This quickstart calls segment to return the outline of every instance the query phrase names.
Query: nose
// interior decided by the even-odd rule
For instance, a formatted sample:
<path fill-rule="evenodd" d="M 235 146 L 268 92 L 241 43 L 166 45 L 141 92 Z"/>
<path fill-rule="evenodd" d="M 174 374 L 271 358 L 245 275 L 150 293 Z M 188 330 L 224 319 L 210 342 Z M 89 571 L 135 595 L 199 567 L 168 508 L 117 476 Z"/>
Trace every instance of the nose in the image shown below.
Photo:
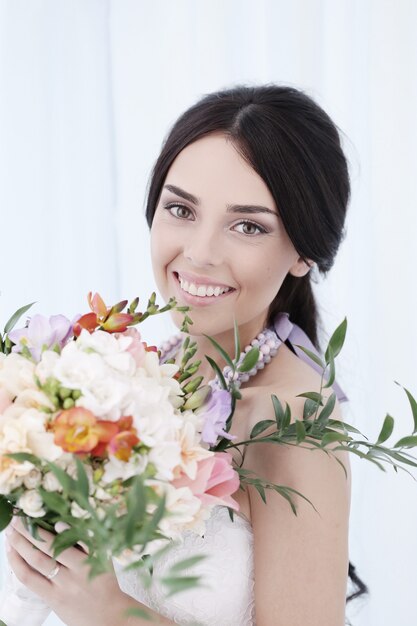
<path fill-rule="evenodd" d="M 222 246 L 220 243 L 221 238 L 218 232 L 211 232 L 206 228 L 201 228 L 199 229 L 194 229 L 192 236 L 186 243 L 184 246 L 184 257 L 192 264 L 196 267 L 216 266 L 222 264 L 223 258 L 221 250 Z"/>

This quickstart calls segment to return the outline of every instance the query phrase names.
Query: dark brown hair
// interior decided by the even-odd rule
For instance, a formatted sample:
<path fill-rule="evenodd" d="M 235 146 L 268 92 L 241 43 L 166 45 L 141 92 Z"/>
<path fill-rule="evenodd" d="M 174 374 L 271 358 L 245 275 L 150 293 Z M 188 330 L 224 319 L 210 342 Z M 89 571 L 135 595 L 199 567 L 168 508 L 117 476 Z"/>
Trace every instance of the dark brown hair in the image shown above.
<path fill-rule="evenodd" d="M 347 160 L 342 149 L 338 128 L 323 109 L 302 91 L 292 87 L 274 84 L 256 86 L 239 85 L 206 95 L 182 114 L 168 133 L 151 175 L 148 192 L 146 211 L 147 223 L 151 226 L 163 185 L 169 169 L 177 155 L 188 145 L 210 133 L 222 132 L 231 140 L 242 156 L 266 183 L 274 199 L 286 231 L 300 257 L 305 261 L 312 260 L 321 274 L 326 275 L 332 266 L 340 244 L 345 236 L 344 226 L 350 194 L 350 183 Z M 289 313 L 290 319 L 304 330 L 319 351 L 318 334 L 319 316 L 311 283 L 312 269 L 304 277 L 295 277 L 288 273 L 270 306 L 267 323 L 271 323 L 278 312 L 285 311 Z M 346 600 L 348 601 L 369 591 L 357 575 L 354 566 L 349 562 L 349 576 L 356 589 Z"/>

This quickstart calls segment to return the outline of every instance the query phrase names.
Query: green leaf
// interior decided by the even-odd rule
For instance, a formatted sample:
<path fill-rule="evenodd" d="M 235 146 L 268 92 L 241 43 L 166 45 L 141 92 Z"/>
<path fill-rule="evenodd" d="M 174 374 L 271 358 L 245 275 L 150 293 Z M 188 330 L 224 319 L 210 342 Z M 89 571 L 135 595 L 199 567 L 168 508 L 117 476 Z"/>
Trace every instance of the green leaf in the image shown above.
<path fill-rule="evenodd" d="M 291 420 L 291 410 L 289 405 L 286 401 L 286 406 L 284 414 L 284 417 L 282 425 L 281 432 L 283 432 L 287 429 L 290 424 Z"/>
<path fill-rule="evenodd" d="M 136 476 L 127 496 L 127 508 L 128 512 L 126 518 L 126 526 L 125 535 L 128 546 L 133 546 L 135 526 L 143 524 L 146 512 L 146 496 L 142 478 L 139 474 L 138 476 Z"/>
<path fill-rule="evenodd" d="M 412 411 L 414 421 L 414 425 L 413 434 L 417 432 L 417 402 L 411 393 L 404 387 L 399 383 L 397 381 L 393 381 L 397 384 L 403 388 L 407 395 Z"/>
<path fill-rule="evenodd" d="M 150 621 L 154 621 L 151 615 L 144 609 L 142 609 L 134 607 L 129 607 L 124 613 L 127 617 L 131 616 L 136 617 Z"/>
<path fill-rule="evenodd" d="M 207 555 L 196 555 L 179 561 L 170 567 L 169 574 L 179 572 L 183 570 L 191 567 L 198 563 L 207 558 Z"/>
<path fill-rule="evenodd" d="M 52 473 L 53 473 L 61 485 L 63 489 L 64 493 L 68 495 L 70 492 L 74 492 L 76 489 L 76 481 L 71 477 L 59 466 L 52 462 L 47 462 L 47 466 Z"/>
<path fill-rule="evenodd" d="M 301 442 L 305 439 L 306 435 L 305 424 L 300 420 L 296 420 L 295 425 L 296 429 L 296 433 L 297 443 Z"/>
<path fill-rule="evenodd" d="M 202 578 L 198 576 L 177 577 L 179 576 L 171 577 L 167 576 L 160 579 L 160 580 L 169 590 L 166 596 L 167 598 L 181 591 L 192 588 L 196 587 Z"/>
<path fill-rule="evenodd" d="M 250 434 L 250 439 L 252 439 L 267 429 L 270 425 L 275 424 L 275 420 L 271 420 L 267 419 L 268 420 L 262 420 L 256 423 L 252 429 L 251 433 Z"/>
<path fill-rule="evenodd" d="M 224 377 L 222 371 L 215 361 L 210 357 L 206 355 L 205 356 L 205 357 L 209 363 L 216 374 L 220 381 L 221 387 L 222 385 L 223 389 L 227 389 L 227 385 Z"/>
<path fill-rule="evenodd" d="M 160 499 L 154 512 L 149 522 L 144 527 L 144 531 L 143 550 L 150 539 L 151 540 L 165 512 L 166 497 L 165 493 Z"/>
<path fill-rule="evenodd" d="M 88 501 L 90 487 L 88 478 L 83 464 L 81 460 L 75 455 L 75 461 L 77 469 L 77 487 L 81 495 Z"/>
<path fill-rule="evenodd" d="M 345 434 L 336 432 L 327 432 L 323 437 L 321 441 L 321 446 L 324 447 L 330 443 L 337 441 L 347 441 L 349 440 L 349 436 Z"/>
<path fill-rule="evenodd" d="M 327 380 L 326 384 L 323 385 L 323 388 L 327 388 L 334 384 L 335 378 L 335 365 L 334 356 L 331 348 L 329 345 L 329 376 Z"/>
<path fill-rule="evenodd" d="M 382 471 L 386 471 L 384 467 L 379 463 L 375 460 L 373 459 L 367 454 L 350 446 L 349 445 L 348 452 L 354 454 L 359 457 L 373 463 L 379 467 Z M 340 450 L 347 450 L 346 446 L 339 446 L 335 448 L 334 447 L 333 451 Z"/>
<path fill-rule="evenodd" d="M 238 330 L 238 326 L 236 321 L 234 318 L 234 333 L 235 353 L 235 361 L 237 361 L 240 355 L 241 350 L 239 334 Z"/>
<path fill-rule="evenodd" d="M 13 516 L 13 508 L 10 502 L 2 495 L 0 495 L 0 531 L 4 530 L 9 524 Z"/>
<path fill-rule="evenodd" d="M 35 302 L 33 302 L 20 308 L 15 312 L 7 322 L 4 328 L 4 333 L 9 333 L 14 327 L 19 320 L 21 316 L 35 304 Z"/>
<path fill-rule="evenodd" d="M 345 422 L 338 420 L 332 420 L 332 419 L 328 421 L 328 426 L 331 428 L 345 429 L 349 432 L 352 432 L 360 435 L 363 437 L 365 436 L 357 429 Z"/>
<path fill-rule="evenodd" d="M 380 433 L 376 442 L 377 445 L 382 443 L 386 441 L 391 435 L 393 431 L 394 425 L 394 420 L 392 416 L 388 414 L 386 416 L 382 427 Z"/>
<path fill-rule="evenodd" d="M 284 413 L 281 402 L 275 394 L 272 394 L 271 397 L 273 405 L 276 421 L 278 428 L 280 428 L 284 419 Z"/>
<path fill-rule="evenodd" d="M 265 489 L 262 484 L 254 482 L 254 486 L 258 492 L 261 498 L 265 504 L 267 503 L 266 500 Z"/>
<path fill-rule="evenodd" d="M 49 492 L 43 489 L 44 488 L 39 488 L 39 492 L 45 505 L 48 509 L 57 513 L 60 515 L 66 515 L 68 512 L 68 501 L 63 498 L 62 496 L 55 492 Z"/>
<path fill-rule="evenodd" d="M 247 372 L 251 370 L 255 366 L 258 361 L 260 352 L 258 347 L 256 346 L 249 350 L 245 355 L 245 356 L 240 366 L 236 369 L 240 372 Z"/>
<path fill-rule="evenodd" d="M 415 435 L 410 435 L 412 436 L 407 436 L 400 439 L 394 446 L 394 448 L 402 447 L 406 447 L 408 448 L 417 446 L 417 436 Z"/>
<path fill-rule="evenodd" d="M 212 344 L 223 358 L 228 365 L 233 369 L 234 366 L 232 361 L 230 357 L 224 349 L 211 337 L 209 335 L 203 334 Z"/>
<path fill-rule="evenodd" d="M 53 541 L 52 547 L 53 549 L 53 555 L 55 558 L 63 551 L 68 548 L 76 545 L 78 541 L 83 540 L 85 541 L 85 537 L 81 537 L 80 532 L 78 528 L 73 527 L 65 530 L 56 535 Z"/>
<path fill-rule="evenodd" d="M 322 405 L 323 403 L 321 394 L 317 392 L 305 392 L 300 394 L 299 394 L 295 397 L 304 397 L 309 399 L 312 400 L 318 404 Z"/>
<path fill-rule="evenodd" d="M 335 406 L 336 398 L 336 394 L 332 393 L 327 400 L 327 401 L 324 407 L 321 411 L 317 419 L 317 421 L 321 424 L 325 423 L 328 418 L 332 413 Z"/>
<path fill-rule="evenodd" d="M 35 466 L 40 467 L 42 466 L 42 462 L 40 458 L 32 454 L 23 452 L 18 452 L 20 453 L 7 453 L 3 456 L 8 457 L 13 459 L 20 463 L 27 461 L 31 463 Z"/>
<path fill-rule="evenodd" d="M 305 353 L 317 364 L 324 370 L 325 369 L 325 365 L 321 359 L 313 352 L 303 346 L 296 344 L 294 344 L 294 346 L 299 348 L 300 349 Z"/>
<path fill-rule="evenodd" d="M 314 401 L 310 399 L 306 399 L 303 410 L 303 419 L 306 420 L 313 415 L 316 411 L 318 406 L 317 402 Z"/>
<path fill-rule="evenodd" d="M 325 353 L 325 360 L 327 365 L 330 361 L 330 355 L 332 354 L 333 358 L 336 358 L 343 346 L 345 340 L 347 325 L 347 321 L 346 316 L 341 324 L 337 327 L 330 339 L 328 346 Z"/>

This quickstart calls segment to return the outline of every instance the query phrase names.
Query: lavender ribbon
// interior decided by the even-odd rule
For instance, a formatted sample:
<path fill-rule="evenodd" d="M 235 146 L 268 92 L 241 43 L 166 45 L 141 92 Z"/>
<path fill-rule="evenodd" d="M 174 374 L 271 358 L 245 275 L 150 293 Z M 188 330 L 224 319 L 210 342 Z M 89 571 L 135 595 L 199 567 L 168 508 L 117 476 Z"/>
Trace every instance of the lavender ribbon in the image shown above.
<path fill-rule="evenodd" d="M 316 363 L 305 353 L 299 348 L 295 344 L 301 345 L 314 353 L 320 358 L 322 357 L 313 344 L 307 335 L 297 324 L 293 323 L 289 320 L 289 313 L 285 312 L 279 312 L 274 320 L 273 327 L 279 339 L 284 342 L 288 339 L 296 354 L 299 357 L 321 374 L 323 369 Z M 343 402 L 348 401 L 348 397 L 335 380 L 332 386 L 338 398 L 339 402 Z"/>

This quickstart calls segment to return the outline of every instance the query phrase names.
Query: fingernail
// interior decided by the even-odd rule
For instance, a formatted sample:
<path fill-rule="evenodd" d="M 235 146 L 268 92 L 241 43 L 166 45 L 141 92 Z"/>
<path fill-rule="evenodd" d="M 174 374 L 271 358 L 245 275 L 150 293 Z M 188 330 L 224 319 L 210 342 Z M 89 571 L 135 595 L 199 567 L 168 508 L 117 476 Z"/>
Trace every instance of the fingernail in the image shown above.
<path fill-rule="evenodd" d="M 6 531 L 5 529 L 6 536 L 10 536 L 12 534 L 13 530 L 12 526 L 10 524 L 6 529 Z"/>

